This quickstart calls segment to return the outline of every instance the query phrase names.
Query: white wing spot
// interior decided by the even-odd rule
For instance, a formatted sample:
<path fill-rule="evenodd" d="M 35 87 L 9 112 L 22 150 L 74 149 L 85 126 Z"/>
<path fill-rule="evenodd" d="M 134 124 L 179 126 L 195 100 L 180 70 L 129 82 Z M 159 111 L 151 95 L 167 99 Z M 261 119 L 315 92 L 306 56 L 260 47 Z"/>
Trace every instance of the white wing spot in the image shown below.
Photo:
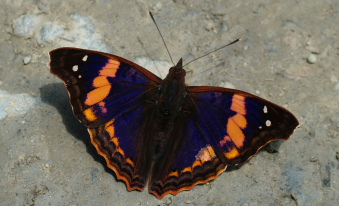
<path fill-rule="evenodd" d="M 264 106 L 263 111 L 265 113 L 269 112 L 268 111 L 266 106 Z"/>
<path fill-rule="evenodd" d="M 83 60 L 84 62 L 87 61 L 88 57 L 88 55 L 86 55 L 82 58 L 82 62 Z"/>
<path fill-rule="evenodd" d="M 74 65 L 72 68 L 72 71 L 76 72 L 77 70 L 78 72 L 78 65 Z"/>
<path fill-rule="evenodd" d="M 272 124 L 270 120 L 268 120 L 266 122 L 266 126 L 268 127 L 272 125 L 270 124 Z"/>
<path fill-rule="evenodd" d="M 262 129 L 262 126 L 259 126 L 259 129 Z"/>
<path fill-rule="evenodd" d="M 80 74 L 78 77 L 79 79 L 83 77 L 81 76 Z"/>

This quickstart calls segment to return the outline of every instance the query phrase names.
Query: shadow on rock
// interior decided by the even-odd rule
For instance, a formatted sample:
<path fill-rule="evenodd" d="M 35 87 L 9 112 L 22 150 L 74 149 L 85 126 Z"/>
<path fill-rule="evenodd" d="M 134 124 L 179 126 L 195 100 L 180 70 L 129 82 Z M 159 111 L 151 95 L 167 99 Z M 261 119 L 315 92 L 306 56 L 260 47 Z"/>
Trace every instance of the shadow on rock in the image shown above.
<path fill-rule="evenodd" d="M 98 154 L 95 148 L 91 143 L 90 137 L 85 126 L 82 124 L 80 122 L 73 114 L 72 108 L 69 100 L 69 96 L 64 84 L 62 83 L 54 83 L 56 84 L 51 84 L 43 86 L 40 90 L 41 96 L 41 100 L 46 103 L 51 105 L 56 108 L 62 117 L 62 121 L 65 126 L 68 133 L 69 133 L 77 139 L 81 141 L 86 145 L 86 149 L 88 153 L 92 156 L 95 161 L 99 162 L 104 165 L 105 171 L 112 174 L 115 178 L 117 180 L 116 176 L 112 170 L 108 168 L 105 160 L 102 156 Z"/>

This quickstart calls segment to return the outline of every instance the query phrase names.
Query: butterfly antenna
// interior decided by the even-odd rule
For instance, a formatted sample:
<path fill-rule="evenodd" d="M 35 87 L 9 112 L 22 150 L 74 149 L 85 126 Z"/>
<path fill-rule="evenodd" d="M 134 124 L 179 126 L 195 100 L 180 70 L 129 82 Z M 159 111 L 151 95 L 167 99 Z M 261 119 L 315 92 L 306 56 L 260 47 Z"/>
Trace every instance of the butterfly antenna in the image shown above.
<path fill-rule="evenodd" d="M 194 61 L 195 61 L 210 54 L 222 49 L 226 47 L 236 43 L 237 42 L 241 40 L 241 38 L 239 38 L 235 40 L 230 43 L 219 48 L 215 50 L 201 56 L 192 60 L 184 65 L 183 67 L 186 66 Z"/>
<path fill-rule="evenodd" d="M 165 46 L 168 53 L 173 64 L 174 65 L 175 65 L 173 61 L 172 57 L 166 44 L 163 37 L 157 24 L 150 10 L 149 13 L 158 31 L 160 35 Z"/>

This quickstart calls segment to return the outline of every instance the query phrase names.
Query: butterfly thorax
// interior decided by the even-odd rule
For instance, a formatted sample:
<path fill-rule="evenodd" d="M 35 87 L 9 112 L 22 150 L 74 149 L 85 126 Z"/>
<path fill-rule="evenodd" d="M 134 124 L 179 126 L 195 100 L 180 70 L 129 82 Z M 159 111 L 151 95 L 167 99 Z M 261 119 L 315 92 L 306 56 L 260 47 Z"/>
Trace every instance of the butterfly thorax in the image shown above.
<path fill-rule="evenodd" d="M 182 69 L 182 60 L 181 58 L 176 66 L 170 68 L 169 73 L 160 85 L 159 84 L 158 99 L 156 100 L 157 104 L 157 109 L 158 115 L 162 116 L 166 119 L 175 117 L 181 110 L 181 107 L 184 101 L 184 99 L 187 93 L 186 91 L 185 78 L 186 73 L 184 69 Z"/>

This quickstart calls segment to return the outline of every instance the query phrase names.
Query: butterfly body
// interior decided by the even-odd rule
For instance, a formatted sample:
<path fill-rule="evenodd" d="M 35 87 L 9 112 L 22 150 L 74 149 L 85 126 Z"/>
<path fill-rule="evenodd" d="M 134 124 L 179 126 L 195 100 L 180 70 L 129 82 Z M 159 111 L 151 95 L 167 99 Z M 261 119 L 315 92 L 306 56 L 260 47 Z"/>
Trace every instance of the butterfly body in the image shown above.
<path fill-rule="evenodd" d="M 165 173 L 159 171 L 168 171 L 170 166 L 169 162 L 174 158 L 171 154 L 175 154 L 184 139 L 184 135 L 181 130 L 176 130 L 176 128 L 185 128 L 185 121 L 190 118 L 191 113 L 189 110 L 189 100 L 187 94 L 187 87 L 185 83 L 185 71 L 182 67 L 182 60 L 180 60 L 176 66 L 170 68 L 169 73 L 163 81 L 161 81 L 155 88 L 157 89 L 150 92 L 146 95 L 144 100 L 147 117 L 144 122 L 143 128 L 145 128 L 138 139 L 143 142 L 137 144 L 140 145 L 144 145 L 138 150 L 141 154 L 138 154 L 139 159 L 135 162 L 148 162 L 152 164 L 144 165 L 138 165 L 135 171 L 143 171 L 145 181 L 149 177 L 150 186 L 154 180 L 164 178 Z M 141 151 L 148 151 L 148 153 L 144 153 Z"/>
<path fill-rule="evenodd" d="M 182 60 L 169 70 L 169 74 L 163 80 L 142 67 L 134 63 L 120 57 L 105 53 L 73 48 L 60 48 L 50 52 L 51 60 L 51 72 L 64 81 L 69 92 L 74 114 L 88 129 L 93 144 L 99 153 L 106 159 L 108 167 L 115 171 L 117 177 L 125 182 L 129 190 L 143 190 L 147 184 L 150 192 L 159 198 L 163 198 L 167 194 L 177 194 L 181 191 L 191 189 L 196 185 L 214 179 L 222 173 L 228 165 L 236 165 L 247 161 L 269 142 L 277 140 L 287 140 L 298 125 L 297 119 L 288 111 L 281 107 L 261 98 L 242 91 L 217 87 L 190 87 L 185 84 L 185 72 L 182 68 Z"/>

